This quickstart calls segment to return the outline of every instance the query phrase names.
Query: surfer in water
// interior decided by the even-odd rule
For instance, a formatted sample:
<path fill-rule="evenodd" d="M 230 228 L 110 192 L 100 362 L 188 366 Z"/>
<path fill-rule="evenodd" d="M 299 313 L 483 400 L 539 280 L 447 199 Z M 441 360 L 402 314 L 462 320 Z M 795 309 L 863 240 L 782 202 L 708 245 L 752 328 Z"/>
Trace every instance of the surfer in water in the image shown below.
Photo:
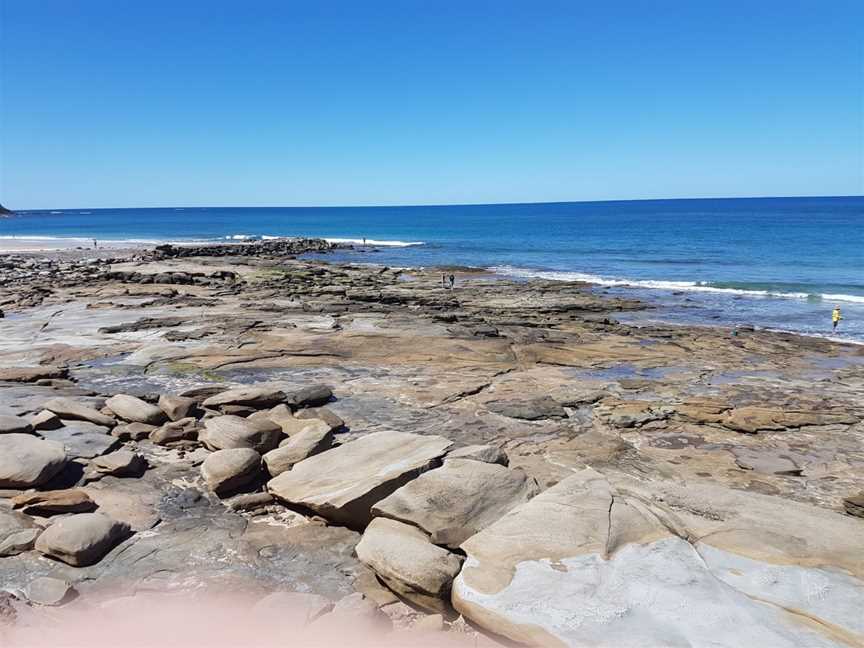
<path fill-rule="evenodd" d="M 837 326 L 842 319 L 841 311 L 839 306 L 835 306 L 832 312 L 832 331 L 836 331 Z"/>

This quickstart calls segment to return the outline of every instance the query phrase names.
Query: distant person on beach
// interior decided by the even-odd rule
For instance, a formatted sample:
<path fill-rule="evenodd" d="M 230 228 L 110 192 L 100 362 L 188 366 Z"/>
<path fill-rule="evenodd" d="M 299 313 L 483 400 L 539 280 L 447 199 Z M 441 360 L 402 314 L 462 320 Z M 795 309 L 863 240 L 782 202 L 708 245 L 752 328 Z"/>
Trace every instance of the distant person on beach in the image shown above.
<path fill-rule="evenodd" d="M 450 274 L 449 277 L 449 281 L 450 287 L 452 290 L 455 286 L 455 278 L 454 274 Z"/>
<path fill-rule="evenodd" d="M 448 288 L 447 277 L 445 273 L 442 273 L 442 286 L 445 290 Z"/>
<path fill-rule="evenodd" d="M 95 239 L 93 239 L 93 245 L 94 249 L 97 249 L 97 240 Z"/>
<path fill-rule="evenodd" d="M 363 241 L 363 245 L 366 246 L 366 239 L 365 237 L 361 240 Z"/>
<path fill-rule="evenodd" d="M 832 331 L 836 329 L 839 323 L 839 321 L 843 319 L 841 313 L 840 307 L 836 305 L 832 313 Z"/>

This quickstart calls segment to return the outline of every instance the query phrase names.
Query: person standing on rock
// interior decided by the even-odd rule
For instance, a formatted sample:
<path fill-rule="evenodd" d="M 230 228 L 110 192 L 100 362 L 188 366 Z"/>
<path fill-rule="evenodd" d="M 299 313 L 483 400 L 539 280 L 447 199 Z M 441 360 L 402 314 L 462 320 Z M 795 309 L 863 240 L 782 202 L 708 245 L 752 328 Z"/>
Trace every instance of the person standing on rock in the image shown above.
<path fill-rule="evenodd" d="M 839 321 L 843 319 L 841 313 L 840 307 L 836 305 L 832 313 L 832 331 L 836 331 Z"/>

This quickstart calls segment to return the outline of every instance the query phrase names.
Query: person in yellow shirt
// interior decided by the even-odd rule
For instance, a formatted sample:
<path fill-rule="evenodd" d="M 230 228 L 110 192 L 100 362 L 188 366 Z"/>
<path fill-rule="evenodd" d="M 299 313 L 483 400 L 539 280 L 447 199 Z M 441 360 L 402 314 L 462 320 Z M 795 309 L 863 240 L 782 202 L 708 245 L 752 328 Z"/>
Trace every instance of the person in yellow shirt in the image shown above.
<path fill-rule="evenodd" d="M 840 320 L 842 319 L 841 311 L 839 306 L 835 306 L 834 310 L 832 312 L 832 330 L 836 330 Z"/>

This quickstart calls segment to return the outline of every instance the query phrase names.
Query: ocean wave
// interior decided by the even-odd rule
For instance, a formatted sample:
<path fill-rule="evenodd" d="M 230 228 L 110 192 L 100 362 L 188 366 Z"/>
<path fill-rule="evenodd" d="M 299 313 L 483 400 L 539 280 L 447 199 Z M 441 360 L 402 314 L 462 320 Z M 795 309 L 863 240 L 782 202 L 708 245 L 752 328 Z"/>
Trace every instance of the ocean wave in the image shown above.
<path fill-rule="evenodd" d="M 636 280 L 620 278 L 609 278 L 586 273 L 562 271 L 546 271 L 508 266 L 493 266 L 488 269 L 498 274 L 522 278 L 538 278 L 556 281 L 577 281 L 613 287 L 618 286 L 643 288 L 659 290 L 703 292 L 756 297 L 766 297 L 805 300 L 821 300 L 864 304 L 864 296 L 827 293 L 787 292 L 766 289 L 738 288 L 713 285 L 709 282 L 651 280 Z"/>
<path fill-rule="evenodd" d="M 425 245 L 425 242 L 419 241 L 411 241 L 409 242 L 397 240 L 384 240 L 368 239 L 342 238 L 325 238 L 326 241 L 333 243 L 337 243 L 363 245 L 371 245 L 383 247 L 408 247 Z"/>

